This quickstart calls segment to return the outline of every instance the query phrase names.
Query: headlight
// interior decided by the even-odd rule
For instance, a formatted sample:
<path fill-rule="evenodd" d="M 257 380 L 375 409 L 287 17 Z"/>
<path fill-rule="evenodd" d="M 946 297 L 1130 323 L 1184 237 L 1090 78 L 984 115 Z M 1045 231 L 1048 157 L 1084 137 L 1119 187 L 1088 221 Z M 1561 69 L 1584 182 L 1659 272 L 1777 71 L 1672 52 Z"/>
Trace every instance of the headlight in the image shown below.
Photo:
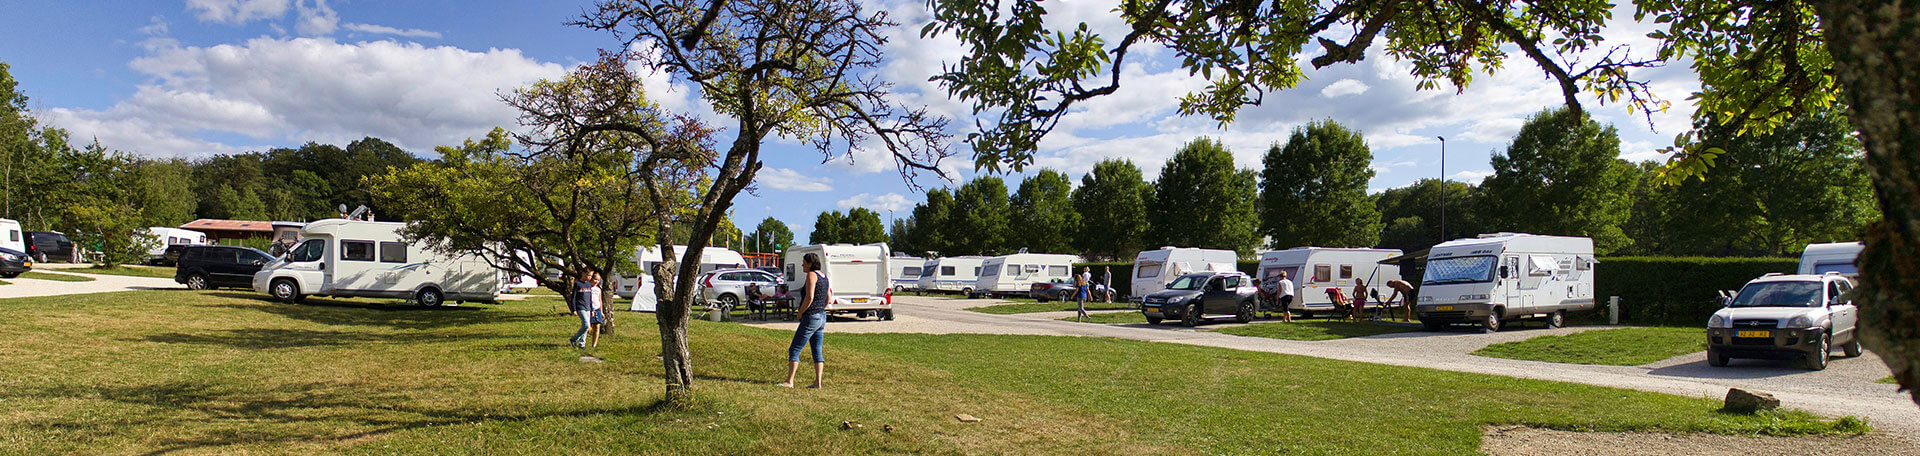
<path fill-rule="evenodd" d="M 1484 300 L 1488 299 L 1489 295 L 1487 294 L 1466 294 L 1459 296 L 1458 300 L 1463 301 Z"/>
<path fill-rule="evenodd" d="M 1807 328 L 1812 326 L 1812 320 L 1803 314 L 1802 316 L 1797 316 L 1790 319 L 1781 327 L 1785 328 Z"/>
<path fill-rule="evenodd" d="M 1434 301 L 1434 297 L 1432 296 L 1422 296 L 1418 299 L 1422 302 L 1430 302 Z"/>
<path fill-rule="evenodd" d="M 14 261 L 18 259 L 16 255 L 9 253 L 0 253 L 0 258 L 3 258 L 8 261 Z"/>
<path fill-rule="evenodd" d="M 1713 328 L 1725 328 L 1729 327 L 1727 319 L 1720 315 L 1714 315 L 1709 318 L 1708 327 Z"/>

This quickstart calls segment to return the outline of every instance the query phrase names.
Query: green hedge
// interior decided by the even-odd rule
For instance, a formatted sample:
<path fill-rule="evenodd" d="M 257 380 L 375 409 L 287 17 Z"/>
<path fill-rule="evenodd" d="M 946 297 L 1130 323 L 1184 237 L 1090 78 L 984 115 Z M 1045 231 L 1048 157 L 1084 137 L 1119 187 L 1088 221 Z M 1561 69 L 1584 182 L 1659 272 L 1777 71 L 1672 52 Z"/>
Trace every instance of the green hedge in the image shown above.
<path fill-rule="evenodd" d="M 1604 321 L 1606 300 L 1611 296 L 1621 296 L 1622 322 L 1640 325 L 1703 326 L 1710 315 L 1720 307 L 1716 300 L 1718 290 L 1737 290 L 1748 281 L 1768 273 L 1791 273 L 1798 267 L 1796 258 L 1638 257 L 1603 257 L 1596 268 L 1595 285 L 1599 308 L 1596 316 Z"/>

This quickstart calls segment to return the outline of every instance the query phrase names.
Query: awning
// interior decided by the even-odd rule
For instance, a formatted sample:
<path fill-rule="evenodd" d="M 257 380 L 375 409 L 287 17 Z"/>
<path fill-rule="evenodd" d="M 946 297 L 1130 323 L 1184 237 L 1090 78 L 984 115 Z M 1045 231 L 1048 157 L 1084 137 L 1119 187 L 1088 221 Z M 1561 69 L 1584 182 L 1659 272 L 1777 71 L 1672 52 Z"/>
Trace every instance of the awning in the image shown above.
<path fill-rule="evenodd" d="M 1378 264 L 1391 264 L 1403 267 L 1407 267 L 1410 264 L 1422 263 L 1426 261 L 1430 252 L 1430 248 L 1407 252 L 1400 255 L 1387 258 L 1379 261 Z"/>

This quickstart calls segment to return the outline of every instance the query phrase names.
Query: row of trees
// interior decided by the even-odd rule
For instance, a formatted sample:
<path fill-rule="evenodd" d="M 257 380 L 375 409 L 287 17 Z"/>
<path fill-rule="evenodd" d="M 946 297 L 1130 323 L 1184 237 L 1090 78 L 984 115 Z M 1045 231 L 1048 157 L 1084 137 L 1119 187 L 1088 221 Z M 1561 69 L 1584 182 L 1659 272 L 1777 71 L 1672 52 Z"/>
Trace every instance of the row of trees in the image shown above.
<path fill-rule="evenodd" d="M 1770 134 L 1744 137 L 1704 120 L 1694 135 L 1728 143 L 1742 153 L 1707 172 L 1707 179 L 1664 186 L 1653 162 L 1634 164 L 1620 159 L 1618 131 L 1575 111 L 1555 107 L 1532 116 L 1502 154 L 1492 157 L 1493 174 L 1478 185 L 1427 178 L 1408 186 L 1369 195 L 1373 156 L 1361 133 L 1327 120 L 1296 128 L 1287 141 L 1270 147 L 1259 172 L 1235 167 L 1231 153 L 1218 141 L 1202 137 L 1182 147 L 1149 185 L 1136 165 L 1126 160 L 1103 160 L 1074 189 L 1065 174 L 1044 168 L 1023 180 L 1010 196 L 1001 177 L 979 176 L 956 190 L 932 189 L 907 219 L 897 221 L 888 237 L 897 251 L 939 255 L 1003 254 L 1026 248 L 1036 252 L 1077 253 L 1100 259 L 1126 259 L 1140 250 L 1165 245 L 1229 249 L 1248 255 L 1257 249 L 1301 246 L 1423 248 L 1453 238 L 1500 230 L 1591 237 L 1602 254 L 1789 255 L 1808 243 L 1855 239 L 1874 218 L 1874 197 L 1861 170 L 1861 151 L 1842 116 L 1831 111 L 1798 118 Z M 824 213 L 815 231 L 850 225 Z M 1451 210 L 1442 232 L 1442 210 Z"/>

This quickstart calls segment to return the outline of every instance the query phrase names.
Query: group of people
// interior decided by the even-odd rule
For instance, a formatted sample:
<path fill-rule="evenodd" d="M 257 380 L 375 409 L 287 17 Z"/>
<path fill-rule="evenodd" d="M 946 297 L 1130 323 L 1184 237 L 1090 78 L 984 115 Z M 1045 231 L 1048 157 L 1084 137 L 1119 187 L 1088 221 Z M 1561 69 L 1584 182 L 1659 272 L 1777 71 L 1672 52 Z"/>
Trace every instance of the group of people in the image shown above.
<path fill-rule="evenodd" d="M 1090 268 L 1083 266 L 1082 271 L 1073 277 L 1075 288 L 1075 298 L 1078 304 L 1077 321 L 1082 322 L 1088 322 L 1090 317 L 1086 309 L 1086 302 L 1094 297 L 1097 290 L 1107 303 L 1111 303 L 1114 295 L 1111 283 L 1112 276 L 1110 267 L 1103 267 L 1104 282 L 1098 290 L 1093 289 L 1094 283 Z"/>
<path fill-rule="evenodd" d="M 1324 290 L 1330 302 L 1338 309 L 1348 313 L 1350 318 L 1356 320 L 1363 319 L 1370 289 L 1365 281 L 1357 279 L 1350 296 L 1338 287 L 1329 287 Z M 1278 312 L 1285 323 L 1293 321 L 1291 305 L 1295 299 L 1295 284 L 1289 277 L 1287 271 L 1277 271 L 1277 282 L 1271 291 L 1262 290 L 1273 305 L 1268 310 Z M 1383 305 L 1397 302 L 1403 297 L 1412 298 L 1413 288 L 1410 283 L 1398 279 L 1389 281 L 1387 285 L 1394 290 L 1391 296 L 1381 301 L 1377 295 L 1372 296 Z M 1403 305 L 1406 321 L 1412 321 L 1412 305 Z"/>

